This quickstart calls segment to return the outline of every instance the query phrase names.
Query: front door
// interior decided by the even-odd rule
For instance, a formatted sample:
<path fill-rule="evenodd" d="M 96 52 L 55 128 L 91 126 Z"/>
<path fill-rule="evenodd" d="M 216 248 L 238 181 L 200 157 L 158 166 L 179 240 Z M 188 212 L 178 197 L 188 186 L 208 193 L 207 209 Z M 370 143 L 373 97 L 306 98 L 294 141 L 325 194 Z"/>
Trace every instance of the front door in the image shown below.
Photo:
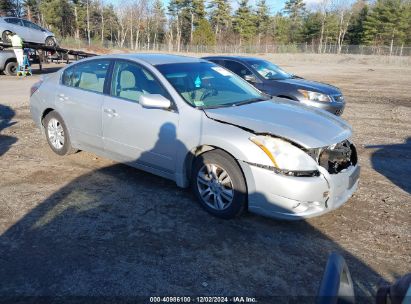
<path fill-rule="evenodd" d="M 223 63 L 225 68 L 229 69 L 230 70 L 244 79 L 248 78 L 247 77 L 247 76 L 251 76 L 255 78 L 255 81 L 251 82 L 249 83 L 254 86 L 258 89 L 262 91 L 264 91 L 263 83 L 258 79 L 258 78 L 248 67 L 241 63 L 235 61 L 229 60 L 224 60 Z"/>
<path fill-rule="evenodd" d="M 136 63 L 128 61 L 119 60 L 114 64 L 110 96 L 105 96 L 102 112 L 104 147 L 107 153 L 113 153 L 116 159 L 120 161 L 148 166 L 172 174 L 175 170 L 175 155 L 178 143 L 177 137 L 178 115 L 176 108 L 168 110 L 160 109 L 150 109 L 142 107 L 139 103 L 139 97 L 144 94 L 159 94 L 171 100 L 170 96 L 157 79 L 148 70 Z"/>

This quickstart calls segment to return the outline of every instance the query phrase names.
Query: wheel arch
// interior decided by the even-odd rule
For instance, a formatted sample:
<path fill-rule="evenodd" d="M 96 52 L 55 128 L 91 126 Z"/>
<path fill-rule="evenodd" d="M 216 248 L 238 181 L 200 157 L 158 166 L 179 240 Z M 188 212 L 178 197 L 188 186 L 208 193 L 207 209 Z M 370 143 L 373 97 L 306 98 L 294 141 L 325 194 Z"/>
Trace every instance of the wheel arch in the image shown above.
<path fill-rule="evenodd" d="M 44 120 L 47 115 L 48 114 L 53 111 L 57 111 L 55 109 L 51 108 L 47 108 L 42 112 L 41 119 L 42 120 L 40 120 L 43 127 L 44 127 Z"/>
<path fill-rule="evenodd" d="M 233 160 L 237 164 L 244 179 L 245 184 L 247 193 L 248 193 L 248 185 L 245 173 L 243 171 L 242 167 L 239 163 L 238 159 L 231 153 L 225 149 L 221 147 L 214 145 L 206 144 L 202 144 L 190 150 L 187 154 L 185 158 L 184 165 L 184 170 L 185 178 L 187 182 L 187 187 L 190 183 L 190 179 L 192 172 L 193 165 L 196 159 L 197 158 L 201 155 L 205 153 L 210 151 L 219 150 L 225 153 L 230 156 Z"/>
<path fill-rule="evenodd" d="M 15 58 L 8 58 L 5 62 L 4 66 L 6 66 L 8 63 L 13 62 L 17 62 L 17 59 Z"/>

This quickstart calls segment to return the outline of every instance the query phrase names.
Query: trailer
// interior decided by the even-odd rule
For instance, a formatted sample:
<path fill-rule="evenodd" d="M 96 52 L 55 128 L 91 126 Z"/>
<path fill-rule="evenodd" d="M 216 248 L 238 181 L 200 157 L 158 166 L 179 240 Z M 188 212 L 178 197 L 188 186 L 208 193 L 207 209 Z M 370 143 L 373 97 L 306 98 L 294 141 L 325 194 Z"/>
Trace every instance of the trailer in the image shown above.
<path fill-rule="evenodd" d="M 38 64 L 41 72 L 43 68 L 43 64 L 55 61 L 68 63 L 72 61 L 76 61 L 88 57 L 97 56 L 96 54 L 75 50 L 68 49 L 57 46 L 47 46 L 43 44 L 30 43 L 24 42 L 23 47 L 24 49 L 28 49 L 30 54 L 30 64 Z M 2 71 L 9 75 L 15 75 L 17 66 L 17 61 L 12 48 L 11 44 L 0 42 L 0 72 Z"/>

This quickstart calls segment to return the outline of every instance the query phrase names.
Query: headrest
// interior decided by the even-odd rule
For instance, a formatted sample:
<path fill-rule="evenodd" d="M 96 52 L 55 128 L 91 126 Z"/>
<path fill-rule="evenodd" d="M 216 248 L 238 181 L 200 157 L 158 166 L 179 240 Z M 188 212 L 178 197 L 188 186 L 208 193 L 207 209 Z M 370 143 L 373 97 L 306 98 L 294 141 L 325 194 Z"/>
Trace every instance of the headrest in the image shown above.
<path fill-rule="evenodd" d="M 98 82 L 97 75 L 93 73 L 90 73 L 85 72 L 81 73 L 80 83 L 84 85 L 90 85 L 97 84 Z"/>
<path fill-rule="evenodd" d="M 127 70 L 123 70 L 125 71 L 121 71 L 120 76 L 120 85 L 121 89 L 129 89 L 134 88 L 136 83 L 134 74 L 131 72 Z"/>

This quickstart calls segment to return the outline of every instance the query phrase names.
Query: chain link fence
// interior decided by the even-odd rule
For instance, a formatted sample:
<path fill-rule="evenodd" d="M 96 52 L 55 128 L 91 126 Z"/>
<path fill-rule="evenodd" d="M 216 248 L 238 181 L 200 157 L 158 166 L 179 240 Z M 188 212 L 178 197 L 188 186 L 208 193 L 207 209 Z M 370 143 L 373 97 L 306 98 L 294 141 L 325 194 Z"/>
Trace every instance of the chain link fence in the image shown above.
<path fill-rule="evenodd" d="M 244 45 L 217 45 L 213 46 L 205 45 L 180 45 L 178 48 L 177 44 L 150 44 L 144 43 L 130 45 L 127 41 L 121 45 L 107 40 L 103 43 L 100 41 L 91 41 L 90 44 L 84 40 L 78 40 L 71 38 L 65 38 L 60 41 L 61 45 L 68 48 L 78 48 L 78 49 L 90 47 L 97 48 L 116 49 L 134 51 L 157 52 L 207 53 L 244 54 L 259 54 L 263 53 L 267 54 L 278 53 L 302 53 L 341 54 L 370 55 L 395 56 L 411 56 L 411 47 L 405 46 L 376 46 L 354 45 L 343 45 L 340 51 L 337 44 L 328 44 L 324 45 L 320 48 L 318 44 L 294 44 L 284 45 L 278 44 Z"/>

